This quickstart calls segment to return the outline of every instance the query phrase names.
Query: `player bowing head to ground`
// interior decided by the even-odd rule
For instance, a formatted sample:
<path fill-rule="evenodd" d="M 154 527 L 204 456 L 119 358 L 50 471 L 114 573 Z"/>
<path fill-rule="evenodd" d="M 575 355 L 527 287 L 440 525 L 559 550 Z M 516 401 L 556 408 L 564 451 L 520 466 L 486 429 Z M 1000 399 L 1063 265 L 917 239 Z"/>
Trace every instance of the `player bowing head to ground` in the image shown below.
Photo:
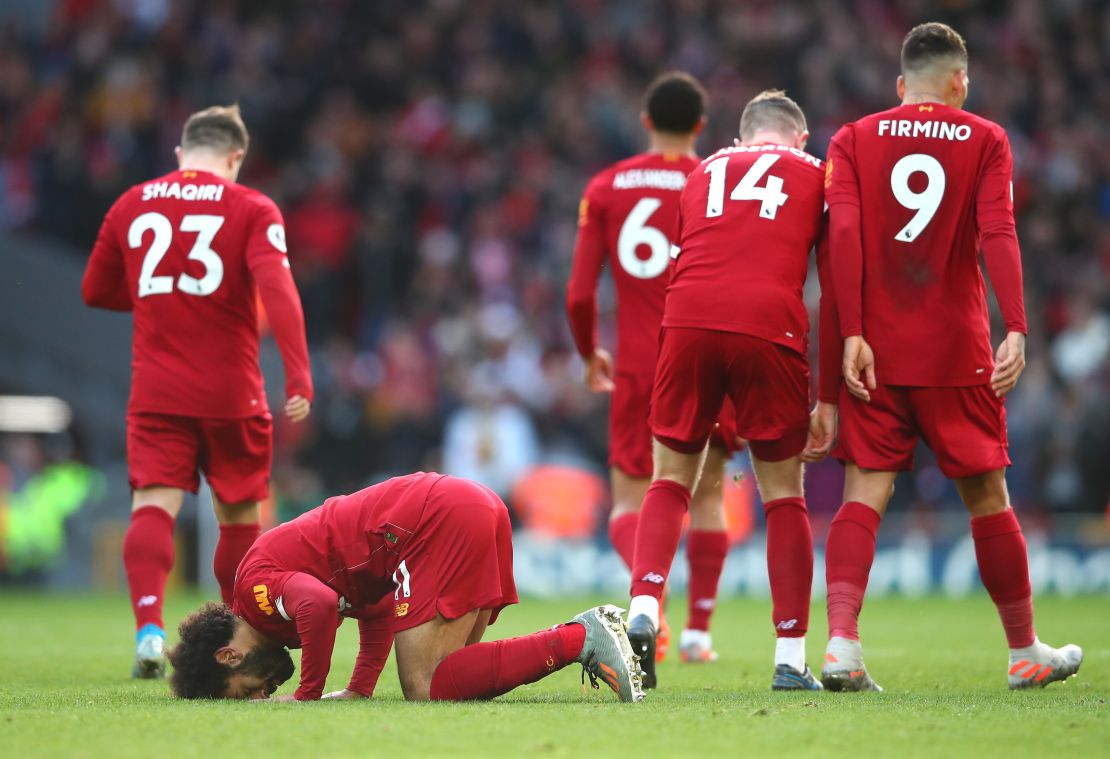
<path fill-rule="evenodd" d="M 808 623 L 813 558 L 810 528 L 802 486 L 802 454 L 815 460 L 828 452 L 832 432 L 817 434 L 819 414 L 814 412 L 814 437 L 809 442 L 809 372 L 806 354 L 808 319 L 802 296 L 810 253 L 823 233 L 823 163 L 803 151 L 808 135 L 803 111 L 781 91 L 766 91 L 748 103 L 741 119 L 739 144 L 716 152 L 690 174 L 681 196 L 674 254 L 677 258 L 668 291 L 651 403 L 651 427 L 654 437 L 654 477 L 643 503 L 635 545 L 629 636 L 644 665 L 646 686 L 654 681 L 652 654 L 661 593 L 679 540 L 682 522 L 701 474 L 709 436 L 728 399 L 737 433 L 747 440 L 767 519 L 768 567 L 774 605 L 773 620 L 778 637 L 773 684 L 775 689 L 820 689 L 805 663 L 804 638 Z"/>
<path fill-rule="evenodd" d="M 266 533 L 254 544 L 238 569 L 231 610 L 210 603 L 181 623 L 179 644 L 169 653 L 174 669 L 171 685 L 176 695 L 186 698 L 266 698 L 294 672 L 286 648 L 302 648 L 300 687 L 285 700 L 321 699 L 339 624 L 346 616 L 359 620 L 360 649 L 348 688 L 323 697 L 350 699 L 370 697 L 393 644 L 403 693 L 410 700 L 488 700 L 576 662 L 582 664 L 596 687 L 600 678 L 625 702 L 643 699 L 639 668 L 628 641 L 620 609 L 613 606 L 594 607 L 566 623 L 528 636 L 487 643 L 479 642 L 504 607 L 518 602 L 512 570 L 511 525 L 506 507 L 491 490 L 474 482 L 436 474 L 421 473 L 395 478 L 347 496 L 331 498 L 321 506 Z"/>
<path fill-rule="evenodd" d="M 131 392 L 127 413 L 128 474 L 133 492 L 131 521 L 122 548 L 138 634 L 133 677 L 164 676 L 163 593 L 174 559 L 173 529 L 186 490 L 196 492 L 202 471 L 212 489 L 215 514 L 221 528 L 213 566 L 225 602 L 230 604 L 235 568 L 259 533 L 259 502 L 267 496 L 271 457 L 271 421 L 258 364 L 259 330 L 255 291 L 259 293 L 284 361 L 288 418 L 297 423 L 309 414 L 312 390 L 301 305 L 289 268 L 282 216 L 272 200 L 235 182 L 248 147 L 248 134 L 237 107 L 212 107 L 188 117 L 177 152 L 179 170 L 128 189 L 107 212 L 85 273 L 81 292 L 89 306 L 133 312 L 134 325 Z"/>
<path fill-rule="evenodd" d="M 652 474 L 652 438 L 648 421 L 651 390 L 658 349 L 658 338 L 669 276 L 670 240 L 677 218 L 679 197 L 687 176 L 699 164 L 694 145 L 705 124 L 706 94 L 699 82 L 688 74 L 672 71 L 657 78 L 646 91 L 641 119 L 650 140 L 647 151 L 606 168 L 592 178 L 581 201 L 578 234 L 566 302 L 571 331 L 586 368 L 586 384 L 592 391 L 612 393 L 609 417 L 609 456 L 613 501 L 609 524 L 610 541 L 630 570 L 640 507 Z M 737 443 L 731 416 L 726 416 L 714 431 L 701 485 L 694 491 L 686 550 L 689 562 L 689 619 L 679 641 L 683 661 L 709 661 L 715 658 L 708 627 L 716 599 L 718 582 L 728 549 L 722 508 L 725 462 Z M 617 289 L 617 362 L 597 341 L 597 287 L 601 271 L 607 262 Z M 657 656 L 663 658 L 670 634 L 662 615 Z"/>
<path fill-rule="evenodd" d="M 897 89 L 902 105 L 843 126 L 829 147 L 830 252 L 844 345 L 840 440 L 835 455 L 847 464 L 844 503 L 831 525 L 826 550 L 830 639 L 823 674 L 825 686 L 837 690 L 878 690 L 864 668 L 858 632 L 858 618 L 875 550 L 875 536 L 899 471 L 912 469 L 915 444 L 921 438 L 933 451 L 944 474 L 953 479 L 969 512 L 980 576 L 998 610 L 1010 649 L 1009 687 L 1044 685 L 1076 673 L 1083 654 L 1075 645 L 1056 650 L 1036 640 L 1025 540 L 1009 501 L 1004 474 L 1009 462 L 1003 398 L 1015 385 L 1023 369 L 1026 327 L 1020 254 L 1015 231 L 1012 200 L 1012 158 L 1006 133 L 1000 126 L 961 109 L 968 93 L 968 55 L 961 35 L 942 23 L 917 25 L 904 39 Z M 1006 334 L 993 358 L 984 281 L 977 259 L 981 250 L 1005 322 Z"/>

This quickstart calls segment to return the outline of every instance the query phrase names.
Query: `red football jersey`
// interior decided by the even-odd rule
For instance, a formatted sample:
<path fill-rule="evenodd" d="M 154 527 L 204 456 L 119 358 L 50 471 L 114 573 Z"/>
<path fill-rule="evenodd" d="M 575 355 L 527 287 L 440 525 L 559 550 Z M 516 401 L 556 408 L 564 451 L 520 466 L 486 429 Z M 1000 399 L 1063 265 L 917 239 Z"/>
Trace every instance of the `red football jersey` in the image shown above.
<path fill-rule="evenodd" d="M 645 152 L 615 164 L 596 174 L 587 186 L 580 205 L 578 234 L 567 295 L 567 309 L 577 348 L 583 357 L 591 355 L 596 345 L 596 289 L 602 266 L 608 260 L 617 291 L 617 370 L 652 375 L 657 358 L 659 333 L 668 282 L 669 251 L 681 192 L 689 172 L 698 165 L 698 158 Z"/>
<path fill-rule="evenodd" d="M 411 522 L 415 504 L 423 507 L 433 486 L 445 476 L 433 473 L 417 473 L 391 479 L 346 496 L 330 498 L 321 506 L 265 533 L 254 543 L 239 566 L 235 580 L 233 610 L 259 632 L 290 648 L 304 648 L 299 698 L 318 698 L 329 670 L 335 632 L 344 617 L 359 618 L 363 646 L 352 682 L 370 678 L 376 681 L 384 656 L 373 657 L 379 664 L 370 667 L 363 655 L 375 648 L 387 654 L 391 638 L 389 625 L 392 609 L 378 604 L 405 584 L 406 566 L 398 557 L 418 525 Z M 373 689 L 373 683 L 355 689 L 365 694 Z"/>
<path fill-rule="evenodd" d="M 832 267 L 843 335 L 863 335 L 874 350 L 876 378 L 884 384 L 915 386 L 965 386 L 988 382 L 993 365 L 985 287 L 978 260 L 980 245 L 1009 331 L 1026 332 L 1019 251 L 1014 226 L 1011 180 L 1012 158 L 1006 132 L 998 125 L 967 112 L 935 103 L 905 105 L 868 116 L 841 128 L 830 142 L 827 177 Z"/>
<path fill-rule="evenodd" d="M 283 219 L 275 204 L 261 193 L 204 171 L 177 171 L 131 188 L 116 201 L 104 220 L 84 277 L 83 294 L 90 305 L 134 312 L 130 411 L 212 418 L 242 418 L 268 412 L 259 365 L 259 324 L 255 293 L 257 284 L 285 362 L 287 395 L 313 396 L 301 305 L 288 267 Z"/>
<path fill-rule="evenodd" d="M 663 326 L 686 327 L 743 333 L 780 344 L 805 355 L 807 349 L 808 317 L 803 298 L 809 255 L 821 236 L 824 222 L 823 167 L 822 161 L 796 148 L 768 144 L 726 148 L 712 155 L 691 173 L 681 197 L 675 251 L 676 265 L 668 291 Z"/>

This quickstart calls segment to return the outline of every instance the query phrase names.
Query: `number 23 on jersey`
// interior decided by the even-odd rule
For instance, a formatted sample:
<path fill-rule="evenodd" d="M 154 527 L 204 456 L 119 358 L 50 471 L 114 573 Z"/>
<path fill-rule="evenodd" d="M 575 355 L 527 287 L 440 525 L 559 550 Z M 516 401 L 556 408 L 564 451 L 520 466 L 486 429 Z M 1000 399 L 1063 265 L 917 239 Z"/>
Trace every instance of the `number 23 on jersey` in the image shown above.
<path fill-rule="evenodd" d="M 156 275 L 156 270 L 172 244 L 174 232 L 171 222 L 165 215 L 157 212 L 148 212 L 140 215 L 131 224 L 128 231 L 128 245 L 133 250 L 142 248 L 146 232 L 153 232 L 153 238 L 143 258 L 138 285 L 138 296 L 142 298 L 152 295 L 172 293 L 175 287 L 175 281 L 173 275 Z M 176 289 L 188 294 L 198 296 L 208 296 L 215 292 L 223 281 L 224 271 L 223 261 L 211 245 L 215 236 L 224 223 L 224 216 L 193 214 L 182 217 L 179 230 L 184 233 L 196 233 L 195 240 L 187 258 L 199 262 L 205 269 L 204 275 L 198 279 L 183 272 L 176 278 Z"/>

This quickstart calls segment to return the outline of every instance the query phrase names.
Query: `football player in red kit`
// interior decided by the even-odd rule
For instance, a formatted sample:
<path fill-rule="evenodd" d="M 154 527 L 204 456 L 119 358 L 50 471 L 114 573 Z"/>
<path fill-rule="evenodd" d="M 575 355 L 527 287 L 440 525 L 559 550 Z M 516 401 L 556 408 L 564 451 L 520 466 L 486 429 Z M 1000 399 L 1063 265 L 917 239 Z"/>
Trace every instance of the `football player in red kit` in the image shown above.
<path fill-rule="evenodd" d="M 267 698 L 294 670 L 285 647 L 302 649 L 300 686 L 283 700 L 357 699 L 370 697 L 393 644 L 404 697 L 411 700 L 488 700 L 577 661 L 595 682 L 602 679 L 625 702 L 642 700 L 639 668 L 629 644 L 619 607 L 597 606 L 562 624 L 527 636 L 486 643 L 479 642 L 504 607 L 518 602 L 512 570 L 512 534 L 508 512 L 502 501 L 485 485 L 429 472 L 394 478 L 350 495 L 330 499 L 321 506 L 264 534 L 250 550 L 237 571 L 232 609 L 210 603 L 186 619 L 180 627 L 180 642 L 169 654 L 175 670 L 171 682 L 175 695 L 186 698 Z M 323 695 L 338 626 L 346 616 L 358 620 L 361 647 L 347 688 Z"/>
<path fill-rule="evenodd" d="M 825 552 L 830 636 L 822 678 L 827 689 L 879 690 L 864 667 L 858 633 L 858 618 L 875 550 L 875 536 L 899 471 L 912 469 L 914 447 L 920 438 L 933 449 L 942 472 L 954 480 L 969 513 L 980 575 L 999 612 L 1010 650 L 1009 687 L 1045 685 L 1077 673 L 1083 653 L 1074 645 L 1054 650 L 1035 636 L 1026 544 L 1005 488 L 1005 469 L 1009 464 L 1003 399 L 1022 373 L 1026 332 L 1020 255 L 1013 218 L 1011 152 L 1005 131 L 998 125 L 960 109 L 968 93 L 968 57 L 963 38 L 946 24 L 930 23 L 913 28 L 904 40 L 897 88 L 902 105 L 844 126 L 830 142 L 826 199 L 830 209 L 830 252 L 844 345 L 840 440 L 835 455 L 847 464 L 844 503 L 831 525 Z M 977 256 L 981 250 L 1005 322 L 1006 336 L 992 359 L 985 287 Z"/>
<path fill-rule="evenodd" d="M 586 366 L 586 385 L 593 391 L 611 393 L 609 424 L 610 463 L 613 502 L 608 529 L 612 545 L 631 571 L 639 510 L 651 479 L 652 457 L 649 406 L 670 263 L 670 239 L 677 216 L 679 196 L 688 175 L 699 163 L 693 146 L 705 123 L 706 92 L 688 73 L 672 72 L 661 75 L 647 90 L 641 120 L 649 136 L 649 150 L 604 169 L 591 179 L 581 201 L 578 234 L 567 292 L 567 314 L 577 348 Z M 731 418 L 724 418 L 708 454 L 702 484 L 693 495 L 686 543 L 689 566 L 689 618 L 679 640 L 682 661 L 714 661 L 709 624 L 728 547 L 722 505 L 725 463 L 736 443 Z M 598 344 L 596 291 L 602 268 L 608 262 L 617 290 L 617 361 Z M 665 617 L 661 617 L 657 656 L 662 660 L 670 638 Z"/>
<path fill-rule="evenodd" d="M 213 565 L 225 603 L 229 603 L 236 567 L 259 533 L 259 502 L 268 495 L 271 452 L 271 422 L 258 363 L 259 337 L 256 290 L 261 297 L 285 365 L 287 418 L 297 423 L 309 414 L 312 390 L 301 303 L 289 270 L 282 216 L 270 198 L 235 182 L 248 146 L 248 134 L 237 107 L 213 107 L 189 116 L 177 152 L 179 170 L 131 188 L 114 203 L 104 221 L 84 275 L 82 294 L 88 305 L 133 313 L 132 381 L 127 420 L 128 473 L 133 492 L 131 522 L 124 541 L 124 560 L 138 632 L 134 677 L 164 676 L 163 593 L 174 559 L 173 528 L 186 490 L 197 492 L 199 471 L 210 483 L 220 534 Z"/>
<path fill-rule="evenodd" d="M 777 636 L 774 689 L 820 689 L 805 663 L 804 638 L 808 623 L 813 558 L 811 534 L 802 486 L 802 455 L 817 460 L 831 445 L 827 408 L 814 410 L 811 435 L 807 351 L 808 318 L 802 296 L 810 251 L 818 244 L 824 227 L 823 163 L 803 151 L 808 135 L 803 111 L 781 91 L 766 91 L 755 98 L 743 109 L 738 146 L 718 151 L 690 174 L 680 200 L 675 269 L 668 290 L 651 406 L 654 458 L 653 481 L 645 496 L 636 541 L 628 634 L 645 670 L 645 687 L 654 686 L 653 648 L 661 594 L 678 542 L 682 522 L 701 472 L 707 441 L 726 399 L 731 399 L 737 432 L 748 442 L 767 520 L 769 574 Z"/>

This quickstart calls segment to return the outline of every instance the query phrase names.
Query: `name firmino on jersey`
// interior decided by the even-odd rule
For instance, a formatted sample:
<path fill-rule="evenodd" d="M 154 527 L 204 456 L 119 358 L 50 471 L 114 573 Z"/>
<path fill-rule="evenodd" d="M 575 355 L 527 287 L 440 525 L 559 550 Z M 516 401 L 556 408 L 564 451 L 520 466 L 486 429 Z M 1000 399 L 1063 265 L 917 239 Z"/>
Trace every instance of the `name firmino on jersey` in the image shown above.
<path fill-rule="evenodd" d="M 170 198 L 191 201 L 221 201 L 224 188 L 223 184 L 207 184 L 201 185 L 187 184 L 183 186 L 177 182 L 169 182 L 161 181 L 144 185 L 142 199 L 144 201 L 161 198 Z"/>
<path fill-rule="evenodd" d="M 889 120 L 878 121 L 878 136 L 907 137 L 920 137 L 949 140 L 965 141 L 970 138 L 972 129 L 969 125 L 938 121 L 913 121 L 905 119 Z"/>
<path fill-rule="evenodd" d="M 680 171 L 656 169 L 633 169 L 616 173 L 613 180 L 613 189 L 653 188 L 658 189 L 680 191 L 685 187 L 686 175 Z"/>

